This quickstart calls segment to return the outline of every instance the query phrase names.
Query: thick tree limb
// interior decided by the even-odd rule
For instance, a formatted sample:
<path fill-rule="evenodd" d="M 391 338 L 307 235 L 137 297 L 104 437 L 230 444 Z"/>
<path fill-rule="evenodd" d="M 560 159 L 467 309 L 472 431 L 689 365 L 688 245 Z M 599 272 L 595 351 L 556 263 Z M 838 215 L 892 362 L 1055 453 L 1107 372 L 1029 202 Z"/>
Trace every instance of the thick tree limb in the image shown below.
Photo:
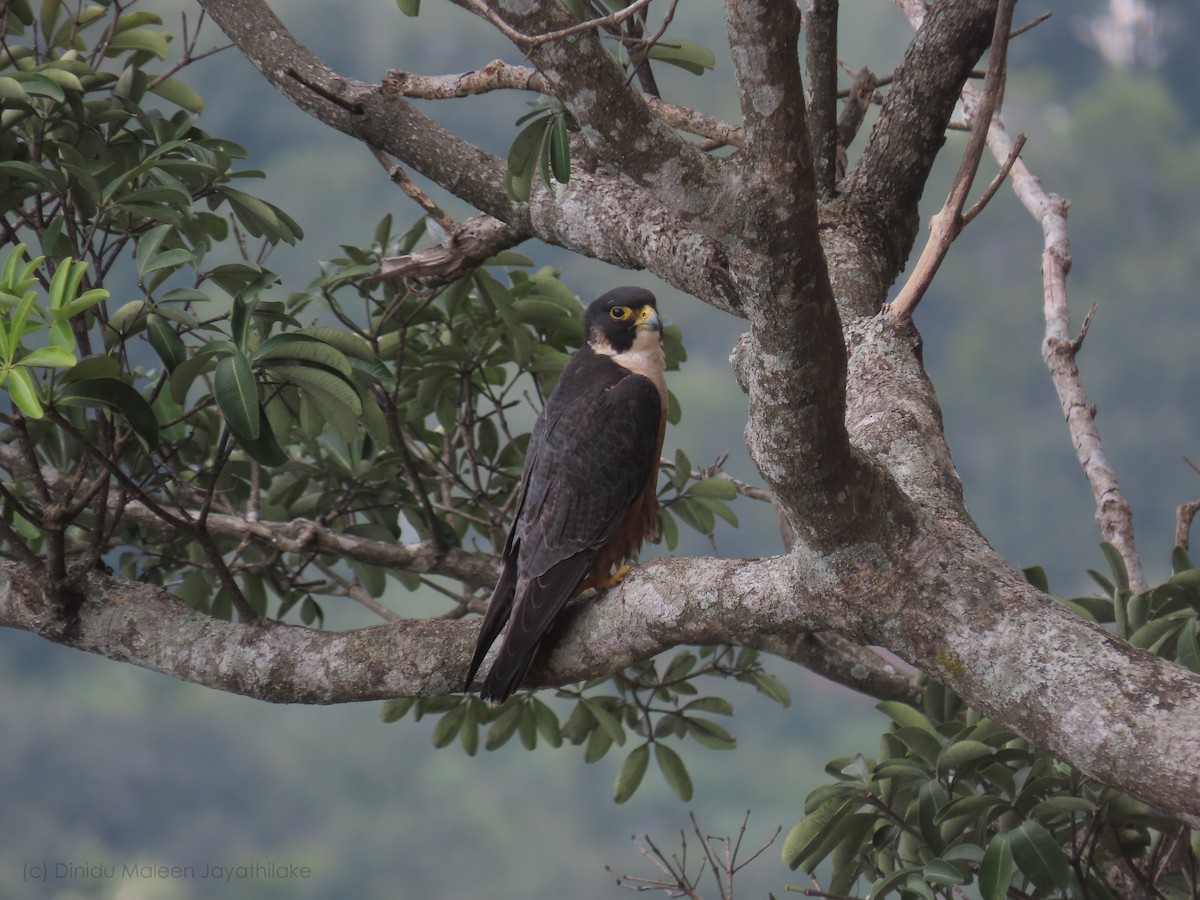
<path fill-rule="evenodd" d="M 891 280 L 900 272 L 910 252 L 919 224 L 917 205 L 935 159 L 945 140 L 945 130 L 966 79 L 990 42 L 998 0 L 965 0 L 950 4 L 937 4 L 930 8 L 896 72 L 876 124 L 860 158 L 841 185 L 842 195 L 847 196 L 852 213 L 877 240 L 884 255 L 880 260 Z"/>
<path fill-rule="evenodd" d="M 885 643 L 906 659 L 968 696 L 984 712 L 1086 772 L 1193 824 L 1200 824 L 1200 678 L 1092 626 L 1021 581 L 969 527 L 930 521 L 921 524 L 910 545 L 892 555 L 865 547 L 837 556 L 796 555 L 763 560 L 659 559 L 639 568 L 620 587 L 581 607 L 553 638 L 553 653 L 532 674 L 531 687 L 569 683 L 603 674 L 679 644 L 725 642 L 754 646 L 769 634 L 772 651 L 784 648 L 789 635 L 828 627 L 859 641 Z M 73 609 L 46 598 L 39 575 L 10 564 L 0 568 L 0 625 L 33 631 L 49 639 L 219 688 L 275 701 L 325 703 L 392 696 L 438 694 L 458 687 L 478 628 L 471 622 L 418 621 L 334 634 L 275 623 L 232 624 L 195 613 L 156 588 L 90 574 Z"/>
<path fill-rule="evenodd" d="M 565 32 L 560 38 L 532 44 L 509 35 L 551 85 L 554 94 L 574 116 L 585 142 L 599 158 L 645 187 L 653 187 L 661 202 L 687 219 L 708 213 L 713 198 L 709 189 L 719 180 L 715 161 L 680 136 L 653 114 L 642 95 L 630 85 L 627 76 L 603 45 L 594 27 L 579 30 L 572 14 L 560 4 L 531 1 L 504 4 L 503 12 L 479 0 L 454 0 L 459 5 L 488 19 L 501 18 L 512 28 L 526 35 Z M 594 102 L 597 96 L 605 97 L 603 104 Z"/>
<path fill-rule="evenodd" d="M 387 88 L 354 81 L 335 73 L 291 36 L 262 0 L 199 0 L 240 49 L 294 103 L 323 122 L 392 155 L 487 214 L 528 235 L 622 267 L 651 270 L 675 286 L 726 311 L 744 316 L 722 247 L 671 212 L 660 196 L 651 194 L 622 176 L 573 171 L 570 184 L 551 191 L 535 190 L 529 204 L 514 204 L 504 191 L 505 162 L 456 137 Z M 603 220 L 607 227 L 587 227 Z"/>
<path fill-rule="evenodd" d="M 199 0 L 200 4 L 238 48 L 291 102 L 325 123 L 394 156 L 479 209 L 518 226 L 522 220 L 516 205 L 508 197 L 504 188 L 505 162 L 460 138 L 395 94 L 380 90 L 378 86 L 348 79 L 331 69 L 295 39 L 263 0 Z"/>

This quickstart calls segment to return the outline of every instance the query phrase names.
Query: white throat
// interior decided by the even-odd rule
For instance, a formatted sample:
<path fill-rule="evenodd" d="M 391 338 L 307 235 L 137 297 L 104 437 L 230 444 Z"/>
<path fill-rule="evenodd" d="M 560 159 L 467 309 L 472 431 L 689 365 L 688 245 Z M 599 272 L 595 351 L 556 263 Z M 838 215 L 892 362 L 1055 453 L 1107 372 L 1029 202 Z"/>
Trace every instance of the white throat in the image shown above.
<path fill-rule="evenodd" d="M 592 346 L 596 353 L 609 356 L 617 363 L 631 372 L 647 377 L 656 385 L 664 398 L 666 394 L 665 373 L 665 357 L 662 347 L 661 331 L 639 330 L 630 349 L 619 353 L 606 342 L 598 342 Z"/>

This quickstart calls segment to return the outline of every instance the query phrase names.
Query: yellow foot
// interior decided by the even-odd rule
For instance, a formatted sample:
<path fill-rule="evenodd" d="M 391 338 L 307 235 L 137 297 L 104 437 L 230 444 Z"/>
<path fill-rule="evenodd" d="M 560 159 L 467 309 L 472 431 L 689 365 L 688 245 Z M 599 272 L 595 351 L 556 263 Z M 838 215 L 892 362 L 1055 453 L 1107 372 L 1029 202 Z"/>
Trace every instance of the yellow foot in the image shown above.
<path fill-rule="evenodd" d="M 598 590 L 604 590 L 620 584 L 627 576 L 630 572 L 632 568 L 630 564 L 622 564 L 612 574 L 605 576 L 600 576 L 593 582 L 593 586 Z"/>

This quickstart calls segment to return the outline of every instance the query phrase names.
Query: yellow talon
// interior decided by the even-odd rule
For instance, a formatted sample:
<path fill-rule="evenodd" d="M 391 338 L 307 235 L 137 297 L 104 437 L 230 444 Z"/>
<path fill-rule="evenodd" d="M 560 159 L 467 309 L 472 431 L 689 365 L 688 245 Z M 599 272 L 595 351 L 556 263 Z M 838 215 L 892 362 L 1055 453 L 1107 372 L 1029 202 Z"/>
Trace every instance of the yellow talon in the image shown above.
<path fill-rule="evenodd" d="M 594 582 L 594 587 L 598 590 L 604 590 L 615 586 L 621 583 L 628 575 L 633 567 L 629 564 L 622 564 L 611 575 L 598 577 Z"/>

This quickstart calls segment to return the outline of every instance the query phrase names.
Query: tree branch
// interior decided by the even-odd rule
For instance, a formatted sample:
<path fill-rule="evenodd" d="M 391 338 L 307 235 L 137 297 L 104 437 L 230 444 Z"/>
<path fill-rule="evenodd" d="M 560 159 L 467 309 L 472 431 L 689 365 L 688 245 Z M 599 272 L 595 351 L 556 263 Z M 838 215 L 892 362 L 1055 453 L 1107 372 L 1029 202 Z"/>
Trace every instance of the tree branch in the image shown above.
<path fill-rule="evenodd" d="M 418 172 L 478 208 L 510 223 L 521 224 L 519 206 L 509 199 L 504 188 L 505 162 L 455 135 L 386 88 L 349 79 L 331 69 L 294 38 L 263 0 L 198 0 L 205 10 L 248 59 L 293 103 L 326 124 L 396 157 Z"/>
<path fill-rule="evenodd" d="M 710 211 L 713 200 L 709 189 L 720 181 L 715 161 L 676 133 L 652 113 L 644 97 L 630 85 L 626 74 L 604 47 L 594 25 L 582 28 L 565 6 L 555 3 L 508 4 L 503 15 L 482 0 L 453 0 L 457 4 L 495 23 L 503 21 L 511 38 L 552 87 L 552 92 L 577 121 L 583 140 L 597 156 L 643 186 L 651 187 L 667 206 L 688 220 Z M 530 43 L 526 36 L 555 34 L 554 39 Z M 597 96 L 606 98 L 603 104 L 594 102 Z"/>
<path fill-rule="evenodd" d="M 890 313 L 899 323 L 907 322 L 936 274 L 950 247 L 969 220 L 963 211 L 979 165 L 993 117 L 999 108 L 1006 77 L 1007 47 L 1016 0 L 1000 0 L 995 22 L 988 69 L 978 107 L 971 116 L 972 126 L 969 139 L 958 171 L 944 206 L 933 218 L 930 224 L 930 237 L 909 279 L 889 308 Z M 1010 168 L 1016 157 L 1015 152 L 1003 164 Z M 994 189 L 984 197 L 991 197 Z"/>
<path fill-rule="evenodd" d="M 908 256 L 919 227 L 917 206 L 935 159 L 944 143 L 945 130 L 965 81 L 990 41 L 996 16 L 997 0 L 967 0 L 950 4 L 936 4 L 929 8 L 895 75 L 876 124 L 857 164 L 842 182 L 841 189 L 853 215 L 878 242 L 884 256 L 879 260 L 888 282 L 900 272 Z"/>
<path fill-rule="evenodd" d="M 428 286 L 438 286 L 450 283 L 496 254 L 524 241 L 529 235 L 485 214 L 480 214 L 470 218 L 448 231 L 446 238 L 438 244 L 397 257 L 386 257 L 381 261 L 380 272 L 368 281 L 398 278 L 413 278 Z"/>
<path fill-rule="evenodd" d="M 1190 532 L 1194 519 L 1200 511 L 1200 499 L 1180 504 L 1177 509 L 1175 536 L 1175 545 L 1185 551 L 1189 549 L 1190 543 Z"/>
<path fill-rule="evenodd" d="M 391 69 L 384 78 L 385 89 L 393 89 L 403 96 L 432 100 L 460 98 L 503 89 L 526 90 L 553 96 L 553 88 L 549 81 L 535 69 L 508 64 L 494 59 L 479 69 L 455 75 L 428 76 Z M 707 138 L 722 145 L 742 147 L 744 143 L 742 128 L 695 110 L 654 97 L 645 97 L 645 101 L 651 110 L 672 128 Z"/>
<path fill-rule="evenodd" d="M 806 0 L 804 23 L 806 39 L 806 61 L 809 89 L 809 122 L 811 126 L 816 188 L 821 199 L 833 196 L 837 173 L 838 127 L 836 106 L 838 61 L 837 52 L 838 26 L 838 0 Z"/>
<path fill-rule="evenodd" d="M 751 646 L 766 633 L 782 638 L 829 627 L 858 641 L 886 642 L 904 658 L 963 694 L 984 713 L 1091 775 L 1194 825 L 1200 823 L 1200 677 L 1119 640 L 1028 586 L 972 530 L 929 520 L 892 558 L 865 554 L 805 561 L 795 556 L 753 560 L 663 558 L 638 567 L 621 586 L 573 609 L 547 643 L 554 649 L 533 667 L 529 687 L 560 685 L 597 677 L 680 644 L 731 643 Z M 0 625 L 32 631 L 52 640 L 217 688 L 277 702 L 329 703 L 399 696 L 428 696 L 458 689 L 478 630 L 476 622 L 420 620 L 334 634 L 269 622 L 234 624 L 194 612 L 158 588 L 91 573 L 78 586 L 81 602 L 72 611 L 46 597 L 39 574 L 12 564 L 0 567 Z"/>
<path fill-rule="evenodd" d="M 1114 545 L 1122 556 L 1129 575 L 1131 588 L 1136 594 L 1146 590 L 1147 585 L 1134 533 L 1132 508 L 1121 489 L 1116 474 L 1103 449 L 1093 407 L 1087 399 L 1076 361 L 1081 346 L 1083 333 L 1078 336 L 1071 334 L 1066 280 L 1071 264 L 1067 218 L 1068 203 L 1063 198 L 1047 193 L 1021 160 L 1015 158 L 1010 175 L 1013 189 L 1018 198 L 1042 228 L 1044 244 L 1042 260 L 1045 331 L 1042 353 L 1063 410 L 1078 460 L 1091 489 L 1096 506 L 1095 515 L 1104 540 Z M 997 161 L 1013 158 L 1014 143 L 999 119 L 993 121 L 988 133 L 988 145 Z M 965 90 L 971 93 L 975 88 L 969 84 Z"/>

